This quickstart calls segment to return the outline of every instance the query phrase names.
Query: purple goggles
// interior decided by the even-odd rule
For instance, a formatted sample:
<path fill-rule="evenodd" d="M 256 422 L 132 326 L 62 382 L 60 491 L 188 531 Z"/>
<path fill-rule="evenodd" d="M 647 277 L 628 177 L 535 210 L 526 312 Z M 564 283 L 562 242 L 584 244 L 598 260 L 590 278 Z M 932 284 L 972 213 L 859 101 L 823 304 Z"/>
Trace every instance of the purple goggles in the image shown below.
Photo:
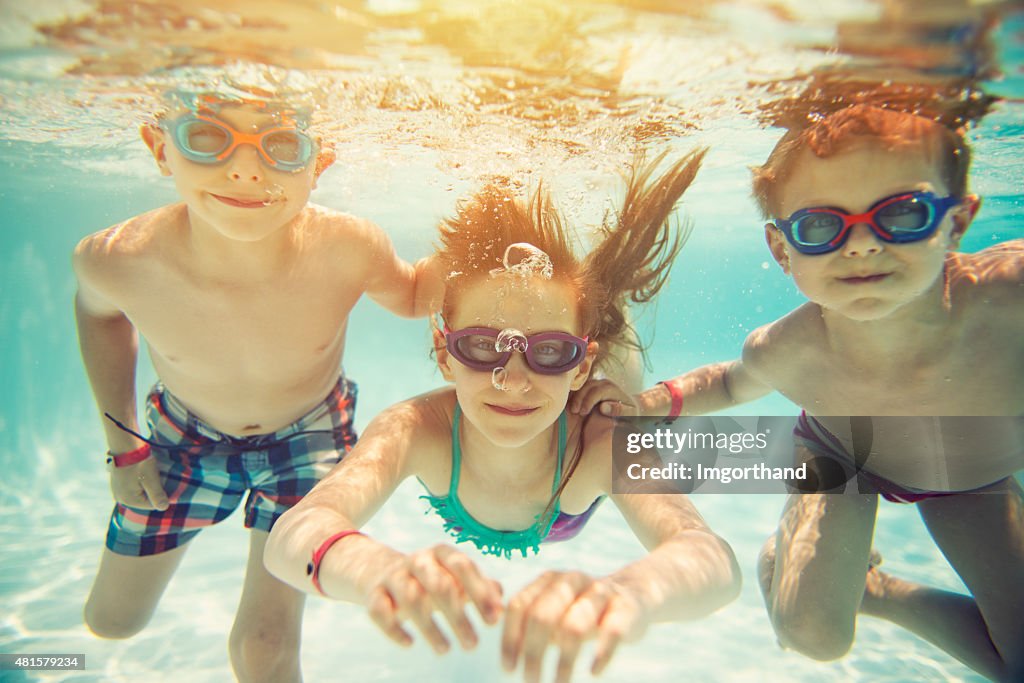
<path fill-rule="evenodd" d="M 578 366 L 585 358 L 589 337 L 580 338 L 565 332 L 543 332 L 527 336 L 517 330 L 512 329 L 498 330 L 493 328 L 473 327 L 453 331 L 445 324 L 444 331 L 447 351 L 463 365 L 478 371 L 492 371 L 507 364 L 513 352 L 523 353 L 527 364 L 535 373 L 553 375 L 567 372 Z"/>

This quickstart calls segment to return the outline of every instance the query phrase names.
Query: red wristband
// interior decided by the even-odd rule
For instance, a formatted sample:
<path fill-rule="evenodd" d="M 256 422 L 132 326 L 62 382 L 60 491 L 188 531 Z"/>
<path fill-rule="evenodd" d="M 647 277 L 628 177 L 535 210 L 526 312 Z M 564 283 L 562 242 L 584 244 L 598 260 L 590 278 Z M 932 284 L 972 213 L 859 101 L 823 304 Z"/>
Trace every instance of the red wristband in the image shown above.
<path fill-rule="evenodd" d="M 133 465 L 143 461 L 150 457 L 151 453 L 151 446 L 147 443 L 131 451 L 120 454 L 115 454 L 108 452 L 108 463 L 112 463 L 115 467 L 120 468 Z"/>
<path fill-rule="evenodd" d="M 320 594 L 326 597 L 319 580 L 319 576 L 320 566 L 323 558 L 331 547 L 337 542 L 350 535 L 365 535 L 357 529 L 349 529 L 335 534 L 326 539 L 313 553 L 311 562 L 307 566 L 306 572 L 311 578 L 313 585 Z"/>
<path fill-rule="evenodd" d="M 675 380 L 666 380 L 658 383 L 665 386 L 671 397 L 671 404 L 669 412 L 665 421 L 672 422 L 681 415 L 683 404 L 683 394 Z"/>

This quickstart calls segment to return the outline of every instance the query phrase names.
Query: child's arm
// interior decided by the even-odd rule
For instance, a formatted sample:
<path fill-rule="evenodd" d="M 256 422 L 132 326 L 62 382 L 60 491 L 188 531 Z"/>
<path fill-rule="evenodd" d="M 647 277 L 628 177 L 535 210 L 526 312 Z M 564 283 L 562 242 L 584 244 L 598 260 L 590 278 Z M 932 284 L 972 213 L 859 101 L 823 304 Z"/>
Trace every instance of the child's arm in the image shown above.
<path fill-rule="evenodd" d="M 710 364 L 693 370 L 670 380 L 682 397 L 681 415 L 703 415 L 761 398 L 772 391 L 772 387 L 755 377 L 743 360 Z M 661 383 L 637 395 L 636 400 L 639 414 L 647 416 L 660 416 L 668 414 L 672 403 L 672 396 L 665 384 Z"/>
<path fill-rule="evenodd" d="M 94 285 L 98 271 L 102 271 L 102 258 L 93 253 L 88 238 L 80 244 L 73 257 L 73 264 L 80 285 L 75 298 L 75 310 L 81 354 L 100 413 L 109 415 L 138 432 L 135 389 L 135 377 L 138 340 L 134 326 L 120 310 L 99 293 Z M 168 503 L 155 461 L 150 458 L 133 465 L 111 469 L 111 488 L 116 500 L 132 507 L 146 509 L 166 509 Z M 137 438 L 125 432 L 103 416 L 102 420 L 110 455 L 127 453 L 143 445 Z"/>
<path fill-rule="evenodd" d="M 682 400 L 680 415 L 702 415 L 758 399 L 772 391 L 772 387 L 756 377 L 750 370 L 750 365 L 742 359 L 703 366 L 667 381 L 673 384 Z M 574 395 L 570 403 L 570 411 L 587 415 L 596 405 L 602 414 L 610 416 L 667 416 L 672 408 L 672 394 L 663 382 L 638 394 L 630 396 L 611 382 L 599 380 L 590 382 Z"/>
<path fill-rule="evenodd" d="M 441 308 L 444 291 L 444 280 L 440 272 L 440 265 L 433 255 L 419 260 L 413 265 L 398 257 L 391 241 L 381 229 L 374 226 L 370 241 L 371 251 L 366 288 L 366 293 L 378 304 L 402 317 L 424 317 Z"/>
<path fill-rule="evenodd" d="M 347 536 L 323 550 L 327 541 L 340 532 L 357 529 L 367 522 L 406 477 L 417 474 L 418 465 L 412 461 L 439 445 L 450 449 L 450 442 L 442 444 L 428 424 L 438 420 L 430 401 L 439 401 L 437 393 L 387 408 L 371 422 L 353 449 L 310 493 L 278 520 L 270 534 L 263 559 L 271 574 L 300 590 L 366 605 L 373 620 L 389 638 L 402 645 L 409 645 L 413 639 L 400 622 L 408 618 L 438 653 L 446 652 L 450 644 L 430 616 L 435 610 L 443 613 L 464 648 L 475 646 L 477 636 L 465 613 L 466 602 L 472 602 L 488 624 L 496 623 L 501 613 L 501 588 L 496 582 L 484 578 L 469 557 L 449 546 L 439 546 L 407 555 L 362 534 Z M 310 569 L 319 550 L 320 559 L 315 578 Z"/>
<path fill-rule="evenodd" d="M 740 591 L 740 571 L 731 546 L 712 532 L 686 497 L 680 494 L 653 493 L 641 494 L 615 494 L 608 491 L 639 540 L 651 551 L 645 557 L 601 578 L 578 572 L 550 572 L 540 577 L 509 602 L 502 642 L 502 662 L 507 671 L 515 670 L 519 660 L 523 660 L 527 680 L 535 680 L 546 648 L 553 645 L 560 650 L 557 680 L 568 680 L 583 641 L 597 639 L 591 673 L 597 675 L 605 668 L 620 643 L 638 640 L 651 622 L 695 619 L 706 615 L 735 599 Z M 601 447 L 611 449 L 610 435 Z"/>

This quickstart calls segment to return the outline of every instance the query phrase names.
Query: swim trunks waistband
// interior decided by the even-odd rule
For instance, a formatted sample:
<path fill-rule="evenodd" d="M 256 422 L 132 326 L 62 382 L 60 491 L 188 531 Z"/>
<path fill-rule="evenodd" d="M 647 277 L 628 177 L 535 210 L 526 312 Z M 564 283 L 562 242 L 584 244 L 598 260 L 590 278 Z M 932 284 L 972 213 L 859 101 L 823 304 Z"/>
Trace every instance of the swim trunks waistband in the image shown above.
<path fill-rule="evenodd" d="M 242 442 L 279 441 L 297 433 L 308 429 L 328 412 L 331 406 L 343 401 L 354 393 L 354 385 L 342 374 L 327 395 L 308 412 L 293 422 L 274 432 L 240 436 L 224 433 L 204 421 L 192 412 L 158 380 L 151 392 L 159 397 L 158 409 L 175 422 L 185 427 L 190 433 L 199 434 L 216 441 L 229 442 Z"/>
<path fill-rule="evenodd" d="M 845 482 L 859 478 L 861 493 L 877 493 L 890 502 L 912 504 L 928 499 L 976 492 L 976 490 L 962 491 L 934 491 L 905 487 L 872 472 L 847 451 L 840 440 L 815 418 L 802 411 L 793 432 L 796 442 L 808 448 L 816 457 L 823 457 L 838 463 L 846 470 Z M 866 459 L 866 453 L 862 457 Z"/>

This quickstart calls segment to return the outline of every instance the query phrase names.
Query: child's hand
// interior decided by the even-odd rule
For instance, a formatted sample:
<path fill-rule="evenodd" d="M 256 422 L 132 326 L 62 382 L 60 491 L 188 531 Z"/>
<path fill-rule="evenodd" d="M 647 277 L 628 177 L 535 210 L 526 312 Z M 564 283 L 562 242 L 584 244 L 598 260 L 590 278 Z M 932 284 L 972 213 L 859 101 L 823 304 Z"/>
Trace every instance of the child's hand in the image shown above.
<path fill-rule="evenodd" d="M 112 468 L 110 475 L 110 484 L 113 495 L 116 501 L 124 505 L 137 509 L 166 510 L 169 505 L 169 500 L 163 488 L 160 472 L 156 460 L 151 457 L 136 464 L 119 468 Z"/>
<path fill-rule="evenodd" d="M 465 611 L 466 604 L 471 601 L 486 623 L 493 625 L 500 619 L 502 611 L 502 590 L 500 584 L 483 576 L 467 556 L 448 545 L 440 545 L 403 557 L 370 593 L 368 608 L 372 619 L 388 637 L 404 647 L 410 645 L 414 639 L 402 626 L 402 620 L 409 619 L 439 655 L 448 651 L 450 645 L 434 620 L 433 612 L 438 609 L 448 622 L 463 648 L 468 650 L 476 646 L 478 639 Z"/>
<path fill-rule="evenodd" d="M 597 642 L 591 673 L 598 676 L 606 667 L 620 642 L 635 640 L 646 630 L 647 618 L 639 601 L 607 578 L 597 579 L 578 572 L 548 572 L 528 586 L 510 601 L 506 614 L 502 645 L 502 665 L 509 673 L 515 670 L 521 657 L 524 665 L 524 678 L 529 683 L 539 683 L 544 652 L 549 644 L 561 650 L 556 671 L 556 683 L 565 683 L 570 680 L 575 660 L 584 641 L 596 638 Z"/>
<path fill-rule="evenodd" d="M 634 416 L 638 414 L 635 398 L 621 389 L 618 385 L 608 379 L 596 379 L 590 378 L 571 398 L 569 404 L 570 412 L 584 415 L 589 414 L 596 406 L 601 414 L 608 416 Z"/>

